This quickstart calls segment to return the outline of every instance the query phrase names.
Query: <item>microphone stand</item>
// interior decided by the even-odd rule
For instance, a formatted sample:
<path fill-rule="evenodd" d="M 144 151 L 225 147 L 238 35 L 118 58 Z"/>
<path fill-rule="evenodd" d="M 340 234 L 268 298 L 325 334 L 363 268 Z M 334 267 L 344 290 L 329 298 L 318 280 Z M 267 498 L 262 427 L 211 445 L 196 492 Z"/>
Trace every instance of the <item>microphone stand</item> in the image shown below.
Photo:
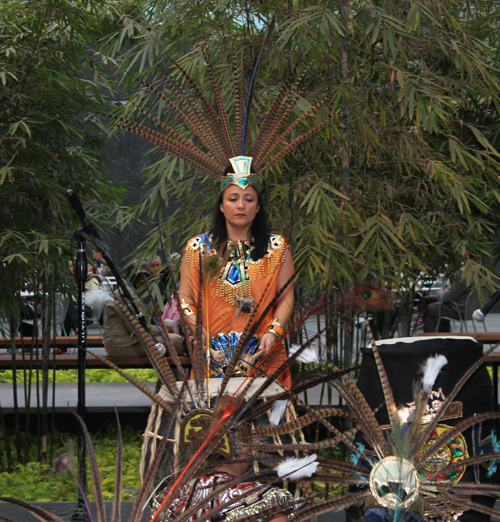
<path fill-rule="evenodd" d="M 79 319 L 78 342 L 78 366 L 77 388 L 78 392 L 77 413 L 84 423 L 86 414 L 85 401 L 86 403 L 85 392 L 86 352 L 87 342 L 87 326 L 85 304 L 85 285 L 87 277 L 86 239 L 85 238 L 84 227 L 80 227 L 75 231 L 73 235 L 78 242 L 78 249 L 75 270 L 75 277 L 77 282 L 78 292 L 78 313 Z M 87 514 L 82 511 L 85 505 L 84 496 L 87 492 L 86 455 L 85 446 L 85 439 L 83 431 L 79 426 L 78 437 L 78 478 L 80 485 L 78 492 L 78 507 L 71 520 L 73 521 L 88 520 Z"/>
<path fill-rule="evenodd" d="M 87 277 L 86 241 L 88 240 L 101 252 L 106 263 L 115 278 L 125 303 L 141 324 L 151 336 L 144 315 L 139 310 L 127 287 L 121 274 L 107 252 L 100 240 L 99 234 L 85 213 L 78 197 L 72 190 L 68 188 L 66 195 L 70 203 L 82 220 L 82 226 L 73 233 L 79 244 L 75 271 L 78 287 L 78 306 L 80 322 L 78 337 L 78 394 L 77 413 L 85 423 L 85 378 L 86 362 L 87 330 L 85 304 L 85 285 Z M 80 427 L 78 434 L 78 476 L 83 493 L 79 489 L 78 508 L 71 518 L 73 522 L 89 520 L 83 509 L 85 502 L 83 496 L 87 490 L 87 479 L 85 461 L 85 440 L 83 431 Z"/>

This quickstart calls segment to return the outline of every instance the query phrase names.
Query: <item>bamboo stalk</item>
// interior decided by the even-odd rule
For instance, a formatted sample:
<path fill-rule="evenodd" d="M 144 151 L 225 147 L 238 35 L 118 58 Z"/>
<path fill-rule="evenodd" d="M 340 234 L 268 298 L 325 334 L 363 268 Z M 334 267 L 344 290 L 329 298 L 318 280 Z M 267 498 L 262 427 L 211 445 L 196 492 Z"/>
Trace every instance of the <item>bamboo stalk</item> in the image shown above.
<path fill-rule="evenodd" d="M 5 450 L 7 461 L 7 471 L 10 472 L 13 470 L 13 463 L 12 452 L 10 442 L 10 438 L 6 426 L 2 408 L 0 402 L 0 423 L 4 436 Z"/>

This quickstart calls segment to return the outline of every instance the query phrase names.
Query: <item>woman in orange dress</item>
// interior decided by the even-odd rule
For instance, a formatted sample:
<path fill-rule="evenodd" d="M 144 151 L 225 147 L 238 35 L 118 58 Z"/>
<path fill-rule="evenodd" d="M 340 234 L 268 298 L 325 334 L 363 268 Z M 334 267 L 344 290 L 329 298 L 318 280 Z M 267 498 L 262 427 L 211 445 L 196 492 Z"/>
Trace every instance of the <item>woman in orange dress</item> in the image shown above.
<path fill-rule="evenodd" d="M 295 273 L 290 248 L 283 237 L 268 233 L 266 216 L 255 178 L 250 174 L 251 158 L 241 156 L 231 159 L 232 168 L 226 169 L 222 183 L 223 190 L 216 207 L 214 225 L 211 231 L 190 239 L 185 249 L 181 270 L 180 295 L 181 303 L 188 326 L 195 332 L 200 278 L 200 259 L 204 268 L 202 288 L 202 317 L 204 334 L 209 336 L 211 358 L 210 369 L 212 377 L 222 377 L 242 333 L 250 321 L 261 321 L 253 337 L 247 345 L 243 358 L 253 364 L 261 357 L 266 358 L 262 366 L 265 373 L 269 375 L 286 360 L 287 355 L 283 344 L 274 347 L 284 332 L 284 327 L 291 317 L 294 303 L 293 282 L 289 284 L 263 318 L 262 315 L 267 307 Z M 222 262 L 222 268 L 217 272 L 215 281 L 210 282 L 206 267 L 207 258 L 217 255 Z M 288 388 L 291 384 L 290 374 L 288 370 L 277 379 Z"/>

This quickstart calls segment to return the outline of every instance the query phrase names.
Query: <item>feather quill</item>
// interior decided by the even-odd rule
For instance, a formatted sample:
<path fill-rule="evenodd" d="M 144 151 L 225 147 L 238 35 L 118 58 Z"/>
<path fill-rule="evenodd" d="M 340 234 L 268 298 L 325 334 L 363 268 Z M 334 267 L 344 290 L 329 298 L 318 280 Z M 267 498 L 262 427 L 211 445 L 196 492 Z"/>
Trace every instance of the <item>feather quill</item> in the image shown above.
<path fill-rule="evenodd" d="M 314 414 L 309 413 L 278 426 L 279 422 L 274 424 L 270 417 L 269 421 L 277 427 L 271 426 L 255 430 L 256 429 L 242 431 L 237 433 L 238 438 L 247 435 L 251 437 L 257 437 L 270 436 L 279 434 L 283 434 L 299 430 L 306 426 L 318 421 L 318 418 L 335 417 L 350 418 L 354 423 L 358 419 L 343 408 L 325 408 L 320 410 L 315 410 Z M 283 401 L 276 401 L 273 405 L 277 403 L 283 403 L 288 404 L 287 400 Z"/>
<path fill-rule="evenodd" d="M 40 520 L 47 522 L 63 522 L 65 520 L 51 513 L 44 509 L 39 507 L 20 500 L 8 497 L 0 497 L 0 501 L 10 503 L 18 506 L 30 512 L 34 516 Z M 10 518 L 5 520 L 11 520 Z"/>
<path fill-rule="evenodd" d="M 202 50 L 211 83 L 219 119 L 221 124 L 222 138 L 223 143 L 226 150 L 226 154 L 230 157 L 236 156 L 233 146 L 234 145 L 228 119 L 220 93 L 207 52 L 204 49 Z"/>
<path fill-rule="evenodd" d="M 273 17 L 269 26 L 262 41 L 259 52 L 254 63 L 251 81 L 250 83 L 244 117 L 243 122 L 243 127 L 241 149 L 241 155 L 245 155 L 245 143 L 247 131 L 253 98 L 255 86 L 255 80 L 258 68 L 262 54 L 268 39 L 274 28 L 275 18 Z"/>
<path fill-rule="evenodd" d="M 79 415 L 71 411 L 73 415 L 77 420 L 84 438 L 85 446 L 87 450 L 88 460 L 92 478 L 92 485 L 95 499 L 96 513 L 96 518 L 97 522 L 105 522 L 106 516 L 100 473 L 92 441 L 85 424 Z"/>
<path fill-rule="evenodd" d="M 380 380 L 385 401 L 390 421 L 391 427 L 395 427 L 397 424 L 397 410 L 392 389 L 389 382 L 388 377 L 379 352 L 371 329 L 369 323 L 367 314 L 365 311 L 364 314 L 365 322 L 371 345 Z"/>
<path fill-rule="evenodd" d="M 187 377 L 185 377 L 180 391 L 175 400 L 175 402 L 165 430 L 161 434 L 161 438 L 151 463 L 147 470 L 143 479 L 142 484 L 132 508 L 130 522 L 139 522 L 142 518 L 143 511 L 148 499 L 153 486 L 153 482 L 157 477 L 159 468 L 167 449 L 168 437 L 177 419 L 177 414 L 184 399 L 187 386 Z"/>
<path fill-rule="evenodd" d="M 123 475 L 122 477 L 123 454 L 123 445 L 120 422 L 119 421 L 118 413 L 115 406 L 115 413 L 117 421 L 118 430 L 117 435 L 117 446 L 115 464 L 115 472 L 116 476 L 115 483 L 115 491 L 111 518 L 112 522 L 121 522 L 121 503 L 122 483 Z"/>

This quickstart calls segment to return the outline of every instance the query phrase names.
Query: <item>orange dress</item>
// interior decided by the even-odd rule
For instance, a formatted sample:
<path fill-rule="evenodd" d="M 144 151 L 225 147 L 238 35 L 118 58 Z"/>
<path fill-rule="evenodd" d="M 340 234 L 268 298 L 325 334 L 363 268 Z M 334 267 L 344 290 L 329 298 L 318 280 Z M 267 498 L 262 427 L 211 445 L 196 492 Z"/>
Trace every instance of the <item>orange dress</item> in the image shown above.
<path fill-rule="evenodd" d="M 203 326 L 211 340 L 211 346 L 213 350 L 225 352 L 224 360 L 218 362 L 212 356 L 210 365 L 212 376 L 222 377 L 225 365 L 229 362 L 240 337 L 247 327 L 259 323 L 257 328 L 245 349 L 245 353 L 252 354 L 257 352 L 260 339 L 275 316 L 275 304 L 266 312 L 268 306 L 276 296 L 278 289 L 278 276 L 286 255 L 290 255 L 290 250 L 284 238 L 278 235 L 269 235 L 268 249 L 266 254 L 257 261 L 250 259 L 251 247 L 248 243 L 240 241 L 232 243 L 230 255 L 223 267 L 220 267 L 221 260 L 212 249 L 212 238 L 209 232 L 188 240 L 184 253 L 184 262 L 188 264 L 191 281 L 192 296 L 190 302 L 182 303 L 186 314 L 195 313 L 197 303 L 201 302 Z M 284 346 L 280 343 L 272 352 L 261 367 L 269 376 L 288 358 Z M 252 316 L 244 309 L 238 314 L 238 298 L 253 298 L 255 313 L 253 323 L 249 324 Z M 290 372 L 288 368 L 277 380 L 287 387 L 291 386 Z M 211 263 L 220 264 L 214 271 L 216 276 L 210 277 Z M 201 279 L 202 281 L 201 300 L 198 299 Z M 200 272 L 200 260 L 203 266 Z"/>

